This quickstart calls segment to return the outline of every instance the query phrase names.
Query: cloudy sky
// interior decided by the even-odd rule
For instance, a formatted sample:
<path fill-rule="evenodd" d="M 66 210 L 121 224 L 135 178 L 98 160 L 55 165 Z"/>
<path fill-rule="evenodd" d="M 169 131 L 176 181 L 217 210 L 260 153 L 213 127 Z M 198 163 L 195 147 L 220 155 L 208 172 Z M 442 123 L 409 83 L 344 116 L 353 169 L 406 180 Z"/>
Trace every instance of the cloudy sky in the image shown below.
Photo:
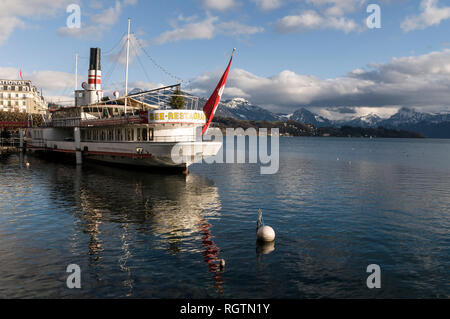
<path fill-rule="evenodd" d="M 163 1 L 125 0 L 0 0 L 0 78 L 17 79 L 21 68 L 24 78 L 33 80 L 50 100 L 70 100 L 74 85 L 75 52 L 79 54 L 79 82 L 86 80 L 89 47 L 101 47 L 103 51 L 102 67 L 105 92 L 117 89 L 123 91 L 124 67 L 123 41 L 128 17 L 132 18 L 133 45 L 131 49 L 130 86 L 144 89 L 183 81 L 185 88 L 201 96 L 208 96 L 217 83 L 228 61 L 233 47 L 237 48 L 224 97 L 242 97 L 273 111 L 287 113 L 304 106 L 330 117 L 363 115 L 371 113 L 388 116 L 401 107 L 410 107 L 429 112 L 450 111 L 450 2 L 446 0 L 182 0 Z M 381 28 L 369 29 L 365 20 L 372 14 L 366 10 L 369 4 L 377 4 L 381 9 Z M 74 3 L 80 6 L 81 28 L 70 28 L 67 24 Z"/>

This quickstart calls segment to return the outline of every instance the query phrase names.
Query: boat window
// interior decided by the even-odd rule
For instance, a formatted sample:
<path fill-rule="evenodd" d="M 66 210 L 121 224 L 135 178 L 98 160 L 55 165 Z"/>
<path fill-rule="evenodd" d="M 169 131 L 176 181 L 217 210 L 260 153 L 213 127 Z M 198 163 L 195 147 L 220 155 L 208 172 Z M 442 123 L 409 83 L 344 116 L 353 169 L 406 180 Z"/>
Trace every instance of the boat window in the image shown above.
<path fill-rule="evenodd" d="M 133 137 L 134 130 L 130 128 L 128 128 L 127 131 L 127 141 L 133 141 L 134 139 L 134 135 Z"/>
<path fill-rule="evenodd" d="M 149 135 L 149 141 L 152 141 L 154 136 L 153 133 L 153 128 L 149 128 L 148 133 L 149 133 L 148 137 Z"/>
<path fill-rule="evenodd" d="M 142 139 L 143 141 L 147 141 L 148 139 L 148 135 L 147 128 L 143 128 L 142 131 Z"/>
<path fill-rule="evenodd" d="M 141 141 L 141 128 L 137 128 L 137 132 L 136 137 L 137 137 L 137 141 Z"/>

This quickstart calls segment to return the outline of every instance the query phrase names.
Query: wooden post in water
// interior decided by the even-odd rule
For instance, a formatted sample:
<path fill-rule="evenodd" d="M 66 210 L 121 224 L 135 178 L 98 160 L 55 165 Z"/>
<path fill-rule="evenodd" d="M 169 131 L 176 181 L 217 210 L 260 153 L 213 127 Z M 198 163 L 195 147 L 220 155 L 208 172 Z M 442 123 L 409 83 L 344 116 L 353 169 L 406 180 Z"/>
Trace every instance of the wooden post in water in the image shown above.
<path fill-rule="evenodd" d="M 21 128 L 19 130 L 19 136 L 20 140 L 19 144 L 20 150 L 22 153 L 24 150 L 24 130 L 25 129 Z"/>
<path fill-rule="evenodd" d="M 82 161 L 81 142 L 81 132 L 79 127 L 75 127 L 74 130 L 74 136 L 76 152 L 76 164 L 78 165 L 82 165 Z"/>

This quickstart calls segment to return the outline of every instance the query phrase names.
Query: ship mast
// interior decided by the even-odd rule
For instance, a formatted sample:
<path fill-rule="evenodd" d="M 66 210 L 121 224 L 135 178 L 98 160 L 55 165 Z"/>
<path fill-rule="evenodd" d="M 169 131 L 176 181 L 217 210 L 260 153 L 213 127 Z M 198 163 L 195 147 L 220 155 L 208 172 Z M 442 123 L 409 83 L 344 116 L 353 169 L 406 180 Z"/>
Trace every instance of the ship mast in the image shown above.
<path fill-rule="evenodd" d="M 75 91 L 77 90 L 78 84 L 77 85 L 78 81 L 78 54 L 75 54 L 75 84 L 74 88 L 75 86 Z"/>
<path fill-rule="evenodd" d="M 128 30 L 127 41 L 126 60 L 126 65 L 125 84 L 125 98 L 124 111 L 126 117 L 127 111 L 127 104 L 128 86 L 128 75 L 129 59 L 129 55 L 130 37 L 130 24 L 131 20 L 129 17 L 128 22 Z"/>

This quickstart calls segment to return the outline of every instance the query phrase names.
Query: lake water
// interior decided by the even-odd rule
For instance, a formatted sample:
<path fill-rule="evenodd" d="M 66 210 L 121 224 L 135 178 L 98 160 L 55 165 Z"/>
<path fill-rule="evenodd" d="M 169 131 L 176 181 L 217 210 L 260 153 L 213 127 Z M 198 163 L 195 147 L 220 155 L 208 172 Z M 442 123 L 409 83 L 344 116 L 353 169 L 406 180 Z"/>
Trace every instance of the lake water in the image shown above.
<path fill-rule="evenodd" d="M 161 175 L 88 164 L 81 168 L 70 164 L 50 162 L 31 156 L 24 158 L 31 164 L 28 169 L 17 155 L 0 158 L 0 298 L 60 297 L 65 298 L 94 297 L 182 298 L 450 298 L 450 140 L 353 139 L 315 138 L 280 138 L 280 171 L 274 175 L 261 175 L 259 164 L 235 164 L 193 165 L 189 176 Z M 264 222 L 275 229 L 277 238 L 273 246 L 261 246 L 256 243 L 255 229 L 258 208 L 263 210 Z M 66 268 L 70 263 L 81 266 L 81 289 L 68 289 Z M 367 289 L 368 264 L 378 264 L 381 268 L 381 289 Z M 226 270 L 220 271 L 216 259 L 226 259 Z"/>

